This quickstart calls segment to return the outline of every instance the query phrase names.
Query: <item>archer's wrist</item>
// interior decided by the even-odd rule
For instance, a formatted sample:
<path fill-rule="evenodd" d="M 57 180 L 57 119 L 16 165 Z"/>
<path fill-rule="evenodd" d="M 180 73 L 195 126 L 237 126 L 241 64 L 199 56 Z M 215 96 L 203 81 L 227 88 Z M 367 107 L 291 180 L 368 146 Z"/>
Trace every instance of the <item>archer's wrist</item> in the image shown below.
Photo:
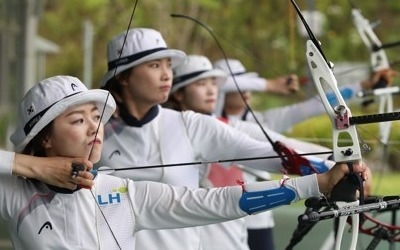
<path fill-rule="evenodd" d="M 326 173 L 318 174 L 316 174 L 317 182 L 318 182 L 319 190 L 321 193 L 325 194 L 325 195 L 330 193 L 334 186 L 335 185 L 330 184 L 329 181 L 329 177 L 327 173 L 326 171 Z"/>
<path fill-rule="evenodd" d="M 15 154 L 16 153 L 7 151 L 1 150 L 0 151 L 0 175 L 12 175 L 14 166 L 15 158 Z"/>
<path fill-rule="evenodd" d="M 41 158 L 28 155 L 20 154 L 15 154 L 14 162 L 12 170 L 12 174 L 16 176 L 24 177 L 25 178 L 37 178 L 37 176 L 36 176 L 39 171 L 40 167 L 40 159 Z"/>

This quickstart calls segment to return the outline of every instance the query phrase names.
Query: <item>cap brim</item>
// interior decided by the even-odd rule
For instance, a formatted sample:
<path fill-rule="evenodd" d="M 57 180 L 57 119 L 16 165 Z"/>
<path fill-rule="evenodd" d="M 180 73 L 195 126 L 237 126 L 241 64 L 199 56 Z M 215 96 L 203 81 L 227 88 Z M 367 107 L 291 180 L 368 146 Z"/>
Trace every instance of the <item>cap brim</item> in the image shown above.
<path fill-rule="evenodd" d="M 39 121 L 25 137 L 21 142 L 24 134 L 25 134 L 22 126 L 18 127 L 11 137 L 11 140 L 16 144 L 15 149 L 16 152 L 21 152 L 32 139 L 46 126 L 57 117 L 69 108 L 92 102 L 96 105 L 100 112 L 104 112 L 102 118 L 102 122 L 106 123 L 114 112 L 116 108 L 116 104 L 114 98 L 110 95 L 108 91 L 99 89 L 94 89 L 82 92 L 61 100 L 53 105 L 40 119 Z"/>
<path fill-rule="evenodd" d="M 243 77 L 254 78 L 259 77 L 259 74 L 255 72 L 245 72 L 247 73 L 239 74 L 240 75 L 235 75 L 235 77 Z"/>
<path fill-rule="evenodd" d="M 179 50 L 171 49 L 167 49 L 165 50 L 161 50 L 148 55 L 141 58 L 128 64 L 119 66 L 115 69 L 110 70 L 105 74 L 100 82 L 100 85 L 102 89 L 108 89 L 110 88 L 109 84 L 107 84 L 110 79 L 122 72 L 128 69 L 138 65 L 142 63 L 154 60 L 166 58 L 171 58 L 172 69 L 173 68 L 174 68 L 182 63 L 186 57 L 186 55 L 183 51 Z"/>
<path fill-rule="evenodd" d="M 265 90 L 265 79 L 258 76 L 258 75 L 259 74 L 250 72 L 243 74 L 237 75 L 233 77 L 231 76 L 227 79 L 225 84 L 220 87 L 219 91 L 225 93 L 234 92 L 238 92 L 236 85 L 238 85 L 241 91 L 262 92 L 266 91 Z"/>
<path fill-rule="evenodd" d="M 215 77 L 217 85 L 219 86 L 225 83 L 227 79 L 227 76 L 225 72 L 221 70 L 217 69 L 211 69 L 192 78 L 188 79 L 185 80 L 175 84 L 172 87 L 170 93 L 171 94 L 175 92 L 179 89 L 185 86 L 198 80 L 211 77 Z"/>

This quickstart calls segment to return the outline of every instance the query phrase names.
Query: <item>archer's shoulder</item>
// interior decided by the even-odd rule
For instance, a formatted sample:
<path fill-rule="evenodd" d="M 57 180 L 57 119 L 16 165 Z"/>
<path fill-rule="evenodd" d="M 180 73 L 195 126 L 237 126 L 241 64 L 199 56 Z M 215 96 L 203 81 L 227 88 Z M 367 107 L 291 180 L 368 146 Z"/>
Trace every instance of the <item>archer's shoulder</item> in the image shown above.
<path fill-rule="evenodd" d="M 106 190 L 110 190 L 110 186 L 112 191 L 113 188 L 125 187 L 128 185 L 129 179 L 122 178 L 115 176 L 112 175 L 108 173 L 98 173 L 95 179 L 95 184 L 98 189 L 101 188 L 99 189 L 105 188 Z"/>
<path fill-rule="evenodd" d="M 186 122 L 206 122 L 210 121 L 214 123 L 216 122 L 216 118 L 212 116 L 199 113 L 190 110 L 184 111 L 178 111 L 166 108 L 161 108 L 161 112 L 162 116 L 174 117 L 172 116 L 178 117 L 182 119 Z"/>

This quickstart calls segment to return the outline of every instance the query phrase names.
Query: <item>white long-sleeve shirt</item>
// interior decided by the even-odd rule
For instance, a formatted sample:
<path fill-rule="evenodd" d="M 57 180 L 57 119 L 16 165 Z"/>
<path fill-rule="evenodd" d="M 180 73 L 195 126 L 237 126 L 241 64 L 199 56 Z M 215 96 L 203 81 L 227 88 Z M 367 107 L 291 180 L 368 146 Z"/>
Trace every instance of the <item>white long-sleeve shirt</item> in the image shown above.
<path fill-rule="evenodd" d="M 11 176 L 13 166 L 14 154 L 0 150 L 0 216 L 6 221 L 12 240 L 14 249 L 135 249 L 135 236 L 138 231 L 193 226 L 219 222 L 242 217 L 247 214 L 239 208 L 238 203 L 242 194 L 242 187 L 238 186 L 214 189 L 199 189 L 193 190 L 186 187 L 178 187 L 152 182 L 136 182 L 107 175 L 98 174 L 95 179 L 95 185 L 91 190 L 81 189 L 72 193 L 62 193 L 53 191 L 44 183 Z M 315 175 L 286 181 L 285 185 L 294 190 L 296 195 L 294 201 L 318 195 L 318 186 Z M 281 186 L 278 181 L 245 185 L 244 188 L 249 192 L 275 188 Z M 162 245 L 158 245 L 159 249 L 169 249 Z"/>
<path fill-rule="evenodd" d="M 253 111 L 258 120 L 261 124 L 276 132 L 284 132 L 288 130 L 298 123 L 310 118 L 318 115 L 325 114 L 326 111 L 320 100 L 317 98 L 310 98 L 308 100 L 290 105 L 275 108 L 271 108 L 267 110 L 263 111 Z M 242 120 L 254 122 L 256 121 L 249 111 L 248 113 L 237 115 L 229 115 L 227 118 L 231 121 L 238 120 Z"/>

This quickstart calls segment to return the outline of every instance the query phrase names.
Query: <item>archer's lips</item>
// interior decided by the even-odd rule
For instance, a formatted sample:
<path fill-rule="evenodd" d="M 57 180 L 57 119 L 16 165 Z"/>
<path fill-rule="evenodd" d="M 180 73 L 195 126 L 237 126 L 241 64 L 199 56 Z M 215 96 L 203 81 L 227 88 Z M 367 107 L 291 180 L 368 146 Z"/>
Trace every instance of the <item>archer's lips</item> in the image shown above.
<path fill-rule="evenodd" d="M 207 98 L 206 103 L 215 103 L 216 101 L 216 99 L 208 99 Z"/>
<path fill-rule="evenodd" d="M 95 144 L 101 144 L 102 143 L 101 140 L 97 139 L 93 140 L 87 144 L 90 146 L 91 146 Z"/>
<path fill-rule="evenodd" d="M 160 90 L 165 91 L 170 91 L 171 87 L 170 85 L 162 85 L 161 87 L 160 85 Z"/>

